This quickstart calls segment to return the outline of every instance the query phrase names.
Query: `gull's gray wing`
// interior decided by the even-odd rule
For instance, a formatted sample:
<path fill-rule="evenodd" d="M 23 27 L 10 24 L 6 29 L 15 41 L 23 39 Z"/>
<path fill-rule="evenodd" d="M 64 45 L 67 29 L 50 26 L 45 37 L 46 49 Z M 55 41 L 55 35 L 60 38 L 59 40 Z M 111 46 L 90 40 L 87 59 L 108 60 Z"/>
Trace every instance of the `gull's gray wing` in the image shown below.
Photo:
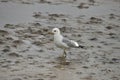
<path fill-rule="evenodd" d="M 67 46 L 72 47 L 76 47 L 75 43 L 73 41 L 66 38 L 63 38 L 62 43 L 63 41 L 66 45 L 67 43 Z"/>

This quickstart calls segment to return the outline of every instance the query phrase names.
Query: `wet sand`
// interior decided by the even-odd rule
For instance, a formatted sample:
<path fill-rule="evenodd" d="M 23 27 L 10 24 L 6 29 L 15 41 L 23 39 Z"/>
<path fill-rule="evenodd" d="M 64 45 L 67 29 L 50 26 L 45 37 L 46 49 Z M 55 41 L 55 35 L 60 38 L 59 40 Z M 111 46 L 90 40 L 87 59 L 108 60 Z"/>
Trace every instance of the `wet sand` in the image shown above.
<path fill-rule="evenodd" d="M 119 80 L 120 78 L 120 20 L 120 0 L 58 0 L 60 1 L 54 0 L 0 0 L 0 80 Z M 63 54 L 62 50 L 56 47 L 53 43 L 53 35 L 48 34 L 55 26 L 61 29 L 63 35 L 68 38 L 76 41 L 85 48 L 73 48 L 67 51 L 66 64 L 61 64 L 61 60 L 59 57 Z"/>

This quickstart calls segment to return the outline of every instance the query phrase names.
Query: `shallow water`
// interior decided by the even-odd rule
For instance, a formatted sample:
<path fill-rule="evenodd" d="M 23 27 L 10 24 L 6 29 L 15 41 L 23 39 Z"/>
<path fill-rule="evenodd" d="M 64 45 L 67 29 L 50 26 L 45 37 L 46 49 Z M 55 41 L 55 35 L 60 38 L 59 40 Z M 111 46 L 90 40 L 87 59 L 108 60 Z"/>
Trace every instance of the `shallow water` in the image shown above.
<path fill-rule="evenodd" d="M 120 13 L 119 6 L 114 4 L 111 7 L 111 4 L 102 5 L 102 4 L 99 6 L 94 6 L 96 7 L 91 6 L 87 9 L 81 9 L 77 8 L 77 5 L 69 4 L 52 5 L 50 4 L 24 4 L 14 3 L 9 2 L 5 3 L 0 3 L 0 26 L 2 26 L 6 24 L 12 24 L 25 23 L 32 22 L 36 20 L 33 16 L 33 13 L 36 12 L 40 12 L 44 14 L 49 13 L 58 14 L 62 14 L 67 15 L 71 17 L 78 17 L 82 15 L 85 15 L 87 19 L 87 17 L 95 16 L 99 16 L 104 14 L 105 16 L 105 14 L 114 13 L 118 14 L 119 11 Z M 116 9 L 117 9 L 117 11 L 113 10 Z"/>

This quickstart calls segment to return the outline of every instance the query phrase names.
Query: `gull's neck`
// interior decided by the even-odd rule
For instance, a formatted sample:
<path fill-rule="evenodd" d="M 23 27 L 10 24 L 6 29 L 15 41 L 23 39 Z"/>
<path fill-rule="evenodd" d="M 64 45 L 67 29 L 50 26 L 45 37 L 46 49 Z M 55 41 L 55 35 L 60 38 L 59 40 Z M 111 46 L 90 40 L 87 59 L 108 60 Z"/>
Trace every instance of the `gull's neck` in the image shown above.
<path fill-rule="evenodd" d="M 55 36 L 61 36 L 61 34 L 60 33 L 56 33 L 56 34 L 53 35 Z"/>
<path fill-rule="evenodd" d="M 63 36 L 59 33 L 55 33 L 57 34 L 54 34 L 54 39 L 62 39 Z"/>

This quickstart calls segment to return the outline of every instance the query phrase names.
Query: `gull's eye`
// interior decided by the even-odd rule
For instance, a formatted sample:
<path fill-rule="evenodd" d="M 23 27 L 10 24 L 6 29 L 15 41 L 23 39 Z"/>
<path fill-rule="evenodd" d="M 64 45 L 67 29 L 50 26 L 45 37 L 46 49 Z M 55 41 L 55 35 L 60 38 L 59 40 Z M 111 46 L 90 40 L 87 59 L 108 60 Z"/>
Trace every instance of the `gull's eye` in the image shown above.
<path fill-rule="evenodd" d="M 55 29 L 54 32 L 57 32 Z"/>

